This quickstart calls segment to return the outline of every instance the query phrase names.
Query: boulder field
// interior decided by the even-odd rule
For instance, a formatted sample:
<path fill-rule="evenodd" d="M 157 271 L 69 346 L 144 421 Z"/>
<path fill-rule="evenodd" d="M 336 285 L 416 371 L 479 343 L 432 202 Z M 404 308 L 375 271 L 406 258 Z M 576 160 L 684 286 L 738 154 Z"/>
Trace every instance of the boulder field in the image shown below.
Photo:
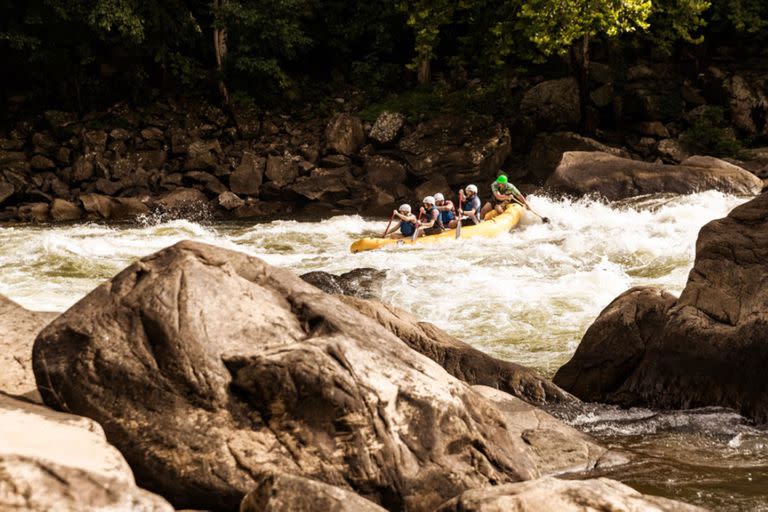
<path fill-rule="evenodd" d="M 763 194 L 731 211 L 727 217 L 710 222 L 701 229 L 696 246 L 696 258 L 687 283 L 679 298 L 661 290 L 645 287 L 633 288 L 622 294 L 604 309 L 585 334 L 573 358 L 557 371 L 554 382 L 583 400 L 664 408 L 689 408 L 714 405 L 733 408 L 760 423 L 768 422 L 768 378 L 765 369 L 768 353 L 767 313 L 768 283 L 765 270 L 768 263 L 768 194 Z"/>
<path fill-rule="evenodd" d="M 432 510 L 463 491 L 620 463 L 627 460 L 529 404 L 498 389 L 469 384 L 454 377 L 434 361 L 414 351 L 399 336 L 338 298 L 311 286 L 287 270 L 271 267 L 257 258 L 199 243 L 183 242 L 138 261 L 96 289 L 45 328 L 35 342 L 33 357 L 36 378 L 46 404 L 96 419 L 129 462 L 139 483 L 182 507 L 234 510 L 242 503 L 246 510 L 277 510 L 286 505 L 316 511 L 308 503 L 327 503 L 326 510 Z"/>

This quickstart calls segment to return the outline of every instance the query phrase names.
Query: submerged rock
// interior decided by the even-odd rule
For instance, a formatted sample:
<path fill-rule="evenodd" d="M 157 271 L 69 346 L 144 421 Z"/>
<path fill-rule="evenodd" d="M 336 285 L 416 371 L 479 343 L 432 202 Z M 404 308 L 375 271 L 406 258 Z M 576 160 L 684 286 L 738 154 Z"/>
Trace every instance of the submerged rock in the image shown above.
<path fill-rule="evenodd" d="M 670 499 L 642 494 L 628 486 L 616 481 L 604 478 L 589 480 L 564 480 L 548 477 L 537 480 L 467 491 L 438 508 L 436 512 L 493 512 L 510 511 L 543 512 L 555 511 L 562 512 L 614 511 L 641 512 L 704 512 L 705 509 Z"/>
<path fill-rule="evenodd" d="M 137 487 L 130 469 L 125 460 L 115 448 L 107 443 L 101 427 L 93 421 L 86 418 L 55 412 L 50 409 L 10 398 L 0 393 L 0 510 L 18 510 L 44 512 L 54 510 L 80 512 L 115 510 L 126 510 L 148 512 L 173 512 L 173 507 L 163 499 Z"/>
<path fill-rule="evenodd" d="M 765 329 L 768 318 L 765 307 L 768 302 L 768 286 L 765 279 L 765 269 L 768 262 L 768 195 L 764 194 L 736 208 L 725 218 L 711 222 L 702 228 L 696 246 L 696 259 L 685 288 L 678 299 L 664 292 L 647 288 L 635 288 L 617 297 L 599 316 L 585 334 L 573 358 L 557 372 L 554 382 L 583 399 L 626 405 L 644 405 L 662 408 L 690 408 L 713 405 L 730 407 L 761 423 L 768 422 L 768 378 L 764 368 L 768 355 L 768 334 Z"/>
<path fill-rule="evenodd" d="M 331 274 L 326 272 L 318 271 L 306 273 L 300 276 L 305 281 L 330 294 L 335 294 L 353 296 L 366 299 L 371 298 L 377 298 L 381 296 L 383 282 L 386 277 L 387 271 L 371 268 L 360 268 L 338 275 Z"/>
<path fill-rule="evenodd" d="M 410 348 L 391 332 L 333 296 L 324 293 L 285 270 L 272 267 L 253 257 L 199 243 L 183 242 L 138 261 L 96 289 L 44 329 L 34 345 L 34 370 L 45 403 L 96 419 L 132 465 L 139 483 L 162 494 L 179 507 L 233 509 L 266 473 L 272 471 L 308 478 L 354 492 L 387 508 L 418 511 L 429 510 L 466 489 L 535 478 L 561 464 L 547 464 L 497 404 Z"/>
<path fill-rule="evenodd" d="M 665 192 L 687 194 L 712 189 L 732 194 L 753 195 L 760 193 L 763 185 L 761 180 L 751 173 L 738 167 L 717 159 L 702 157 L 690 158 L 680 165 L 666 165 L 626 159 L 600 152 L 573 151 L 564 153 L 559 165 L 552 176 L 546 182 L 547 186 L 560 191 L 577 194 L 598 194 L 609 200 L 615 200 L 640 195 Z"/>

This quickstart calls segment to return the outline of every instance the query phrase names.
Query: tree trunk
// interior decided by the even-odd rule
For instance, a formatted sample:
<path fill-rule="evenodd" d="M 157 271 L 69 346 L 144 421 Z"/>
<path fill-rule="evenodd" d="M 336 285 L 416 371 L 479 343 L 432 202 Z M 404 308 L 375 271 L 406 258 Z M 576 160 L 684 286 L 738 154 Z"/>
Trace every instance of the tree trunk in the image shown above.
<path fill-rule="evenodd" d="M 595 129 L 595 122 L 589 104 L 589 47 L 590 41 L 587 33 L 581 39 L 574 42 L 571 48 L 571 61 L 577 81 L 579 94 L 580 129 L 584 135 L 590 135 L 594 133 Z"/>
<path fill-rule="evenodd" d="M 213 38 L 216 61 L 216 67 L 218 86 L 220 94 L 225 105 L 229 105 L 229 97 L 227 88 L 224 81 L 223 66 L 227 53 L 227 33 L 225 28 L 218 29 L 214 25 L 213 34 Z M 226 5 L 228 0 L 213 0 L 214 17 L 218 10 Z"/>
<path fill-rule="evenodd" d="M 426 85 L 430 83 L 431 77 L 431 70 L 430 59 L 427 57 L 425 57 L 420 60 L 418 67 L 417 81 L 419 85 Z"/>

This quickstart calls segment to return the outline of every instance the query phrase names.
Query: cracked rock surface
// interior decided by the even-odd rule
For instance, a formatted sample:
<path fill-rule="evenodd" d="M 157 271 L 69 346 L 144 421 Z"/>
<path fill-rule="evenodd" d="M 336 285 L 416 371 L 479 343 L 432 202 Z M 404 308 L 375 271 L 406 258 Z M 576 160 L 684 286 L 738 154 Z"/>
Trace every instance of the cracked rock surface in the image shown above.
<path fill-rule="evenodd" d="M 657 289 L 642 287 L 632 289 L 617 297 L 599 316 L 585 334 L 573 358 L 557 372 L 554 382 L 583 400 L 674 409 L 708 406 L 730 407 L 761 423 L 768 422 L 768 374 L 764 371 L 768 357 L 768 272 L 768 194 L 763 194 L 734 209 L 727 217 L 710 222 L 701 229 L 696 246 L 696 259 L 685 288 L 679 298 Z"/>
<path fill-rule="evenodd" d="M 41 332 L 35 343 L 33 358 L 36 379 L 46 404 L 93 418 L 103 425 L 109 441 L 122 451 L 142 485 L 163 495 L 176 506 L 230 510 L 268 474 L 282 474 L 309 479 L 350 491 L 390 510 L 428 510 L 468 489 L 535 478 L 553 470 L 503 411 L 482 393 L 448 374 L 439 364 L 412 350 L 388 329 L 287 271 L 270 266 L 255 257 L 199 243 L 183 242 L 138 261 L 90 293 Z M 596 457 L 605 450 L 589 440 L 593 447 L 580 450 L 588 457 Z"/>

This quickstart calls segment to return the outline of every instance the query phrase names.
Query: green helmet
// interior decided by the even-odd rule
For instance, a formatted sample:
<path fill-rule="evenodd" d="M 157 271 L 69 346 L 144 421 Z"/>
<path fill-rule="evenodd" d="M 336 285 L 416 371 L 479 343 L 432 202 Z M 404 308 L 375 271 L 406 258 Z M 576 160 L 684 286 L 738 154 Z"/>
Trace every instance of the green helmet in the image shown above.
<path fill-rule="evenodd" d="M 508 180 L 507 176 L 502 174 L 503 175 L 498 176 L 496 180 L 497 183 L 503 184 L 508 182 Z"/>

